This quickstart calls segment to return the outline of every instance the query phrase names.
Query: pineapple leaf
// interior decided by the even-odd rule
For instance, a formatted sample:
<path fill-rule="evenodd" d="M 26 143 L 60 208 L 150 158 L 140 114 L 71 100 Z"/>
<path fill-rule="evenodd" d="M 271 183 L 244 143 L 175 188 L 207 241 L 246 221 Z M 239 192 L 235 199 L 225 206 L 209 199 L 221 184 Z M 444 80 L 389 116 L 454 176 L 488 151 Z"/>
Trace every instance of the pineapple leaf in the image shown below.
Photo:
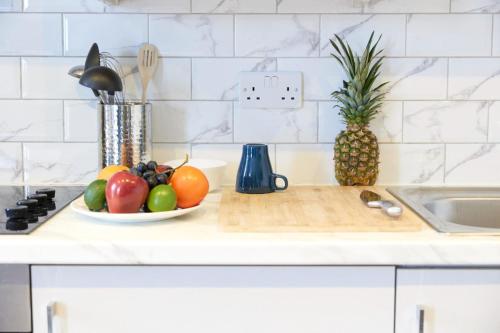
<path fill-rule="evenodd" d="M 331 54 L 342 67 L 348 79 L 342 81 L 342 87 L 331 93 L 332 98 L 336 101 L 336 106 L 339 110 L 339 114 L 347 124 L 355 124 L 362 127 L 367 126 L 370 121 L 374 119 L 381 108 L 383 100 L 386 94 L 384 88 L 389 82 L 377 83 L 384 58 L 381 54 L 383 51 L 378 48 L 382 35 L 375 39 L 375 32 L 372 32 L 361 55 L 354 53 L 349 43 L 342 39 L 339 35 L 335 35 L 330 41 L 334 49 L 334 53 Z"/>

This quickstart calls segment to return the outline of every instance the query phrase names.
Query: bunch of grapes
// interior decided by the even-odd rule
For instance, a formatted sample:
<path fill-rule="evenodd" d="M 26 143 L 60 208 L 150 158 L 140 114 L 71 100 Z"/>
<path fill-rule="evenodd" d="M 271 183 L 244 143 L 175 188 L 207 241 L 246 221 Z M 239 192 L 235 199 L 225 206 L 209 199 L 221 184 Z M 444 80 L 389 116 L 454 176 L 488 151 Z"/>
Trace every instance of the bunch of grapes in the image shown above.
<path fill-rule="evenodd" d="M 139 163 L 134 167 L 130 169 L 130 172 L 135 175 L 143 178 L 148 184 L 150 190 L 156 186 L 160 184 L 169 184 L 170 179 L 174 172 L 174 168 L 170 166 L 166 165 L 160 165 L 155 161 L 149 161 L 147 164 L 142 162 Z"/>

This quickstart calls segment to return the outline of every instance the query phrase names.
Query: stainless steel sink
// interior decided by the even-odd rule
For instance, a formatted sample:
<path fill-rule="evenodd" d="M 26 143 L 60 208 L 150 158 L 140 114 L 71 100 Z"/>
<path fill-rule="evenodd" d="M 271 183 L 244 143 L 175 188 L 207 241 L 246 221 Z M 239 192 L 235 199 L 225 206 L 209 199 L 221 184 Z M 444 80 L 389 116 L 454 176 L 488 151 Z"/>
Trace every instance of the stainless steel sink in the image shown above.
<path fill-rule="evenodd" d="M 431 226 L 439 232 L 454 233 L 500 233 L 500 188 L 468 188 L 446 187 L 390 187 L 387 190 L 419 215 Z"/>

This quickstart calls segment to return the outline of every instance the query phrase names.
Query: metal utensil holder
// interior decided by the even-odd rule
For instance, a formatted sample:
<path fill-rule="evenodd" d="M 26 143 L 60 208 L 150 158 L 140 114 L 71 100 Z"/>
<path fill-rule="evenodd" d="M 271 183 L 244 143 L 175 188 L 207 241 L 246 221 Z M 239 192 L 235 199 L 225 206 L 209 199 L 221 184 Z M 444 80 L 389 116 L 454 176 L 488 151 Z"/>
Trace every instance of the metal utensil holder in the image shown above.
<path fill-rule="evenodd" d="M 142 161 L 145 162 L 151 160 L 152 144 L 152 106 L 148 103 L 144 104 L 131 102 L 123 104 L 98 104 L 99 118 L 99 163 L 101 167 L 105 167 L 109 165 L 124 165 L 131 167 Z"/>

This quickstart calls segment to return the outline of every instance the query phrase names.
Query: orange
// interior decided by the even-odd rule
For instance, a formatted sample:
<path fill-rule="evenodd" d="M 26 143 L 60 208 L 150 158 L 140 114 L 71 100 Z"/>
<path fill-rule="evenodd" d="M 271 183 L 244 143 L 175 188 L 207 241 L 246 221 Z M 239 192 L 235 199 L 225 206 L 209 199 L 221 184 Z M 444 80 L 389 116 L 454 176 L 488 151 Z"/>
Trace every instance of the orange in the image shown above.
<path fill-rule="evenodd" d="M 205 175 L 200 169 L 190 166 L 182 166 L 176 170 L 171 179 L 170 182 L 177 195 L 177 206 L 180 208 L 189 208 L 197 205 L 204 199 L 208 192 L 209 186 L 209 182 Z"/>
<path fill-rule="evenodd" d="M 98 176 L 97 179 L 102 179 L 107 180 L 116 173 L 120 171 L 129 171 L 129 169 L 127 166 L 121 165 L 111 165 L 104 168 L 100 171 Z"/>

